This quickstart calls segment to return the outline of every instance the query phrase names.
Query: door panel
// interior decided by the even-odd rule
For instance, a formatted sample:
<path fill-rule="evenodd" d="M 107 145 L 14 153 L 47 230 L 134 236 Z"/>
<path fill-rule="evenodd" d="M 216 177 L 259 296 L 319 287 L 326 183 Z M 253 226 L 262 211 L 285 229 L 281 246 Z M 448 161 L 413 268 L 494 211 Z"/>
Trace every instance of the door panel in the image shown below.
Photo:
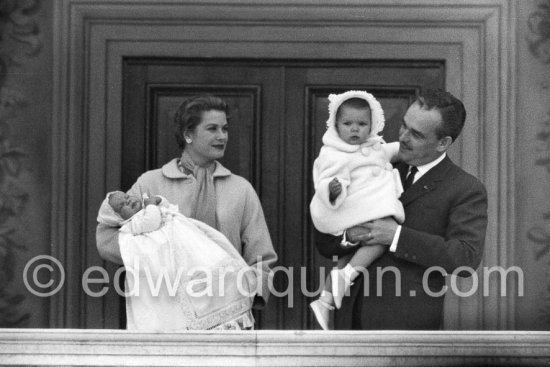
<path fill-rule="evenodd" d="M 249 179 L 260 197 L 275 249 L 279 256 L 278 268 L 274 280 L 274 294 L 265 310 L 256 314 L 259 329 L 308 329 L 317 328 L 308 306 L 330 268 L 331 262 L 318 256 L 312 238 L 313 230 L 309 214 L 309 202 L 313 194 L 311 170 L 315 158 L 319 152 L 328 114 L 328 95 L 352 89 L 366 90 L 374 94 L 381 102 L 386 118 L 384 136 L 387 141 L 396 141 L 400 122 L 411 101 L 421 87 L 444 87 L 444 65 L 440 62 L 322 61 L 223 60 L 126 59 L 124 65 L 123 149 L 121 187 L 126 190 L 145 170 L 157 168 L 180 154 L 174 138 L 172 122 L 175 109 L 188 96 L 207 92 L 224 98 L 233 110 L 229 126 L 229 144 L 222 163 L 233 172 Z M 125 308 L 121 300 L 121 319 Z"/>

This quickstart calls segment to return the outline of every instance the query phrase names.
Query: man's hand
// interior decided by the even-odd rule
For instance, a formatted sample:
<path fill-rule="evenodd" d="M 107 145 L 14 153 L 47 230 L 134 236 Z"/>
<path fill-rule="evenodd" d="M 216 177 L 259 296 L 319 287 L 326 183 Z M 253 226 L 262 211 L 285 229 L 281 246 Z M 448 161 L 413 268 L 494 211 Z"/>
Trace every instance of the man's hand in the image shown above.
<path fill-rule="evenodd" d="M 342 186 L 341 184 L 336 177 L 329 183 L 329 200 L 332 204 L 341 193 L 342 191 Z"/>
<path fill-rule="evenodd" d="M 389 217 L 380 219 L 358 225 L 350 228 L 346 230 L 347 238 L 349 242 L 361 242 L 361 245 L 385 245 L 389 246 L 392 242 L 398 225 L 393 218 Z"/>
<path fill-rule="evenodd" d="M 144 201 L 144 205 L 145 207 L 148 205 L 157 205 L 157 206 L 161 203 L 162 199 L 160 197 L 156 196 L 149 198 L 145 198 Z"/>

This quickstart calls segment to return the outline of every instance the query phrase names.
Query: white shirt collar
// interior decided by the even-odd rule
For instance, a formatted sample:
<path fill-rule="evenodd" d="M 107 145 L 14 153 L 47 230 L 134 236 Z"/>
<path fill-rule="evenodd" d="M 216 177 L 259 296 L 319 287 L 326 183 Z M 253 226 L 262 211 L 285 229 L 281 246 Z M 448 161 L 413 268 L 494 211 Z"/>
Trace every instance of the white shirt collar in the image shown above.
<path fill-rule="evenodd" d="M 428 163 L 420 166 L 417 166 L 418 172 L 415 174 L 413 183 L 414 182 L 415 182 L 421 177 L 438 164 L 446 157 L 446 153 L 443 153 L 441 156 L 431 162 Z"/>

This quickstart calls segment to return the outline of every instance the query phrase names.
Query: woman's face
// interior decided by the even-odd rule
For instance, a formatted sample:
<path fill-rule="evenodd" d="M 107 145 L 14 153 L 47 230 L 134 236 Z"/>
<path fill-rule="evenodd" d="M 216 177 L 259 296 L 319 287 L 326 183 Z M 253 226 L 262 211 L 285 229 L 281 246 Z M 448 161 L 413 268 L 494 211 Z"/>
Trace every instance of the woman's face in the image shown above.
<path fill-rule="evenodd" d="M 202 115 L 202 120 L 200 124 L 196 126 L 194 130 L 185 134 L 186 138 L 191 138 L 191 143 L 186 143 L 185 150 L 188 152 L 195 163 L 200 166 L 204 166 L 209 164 L 216 160 L 223 158 L 228 138 L 228 125 L 225 112 L 216 110 L 204 111 Z"/>

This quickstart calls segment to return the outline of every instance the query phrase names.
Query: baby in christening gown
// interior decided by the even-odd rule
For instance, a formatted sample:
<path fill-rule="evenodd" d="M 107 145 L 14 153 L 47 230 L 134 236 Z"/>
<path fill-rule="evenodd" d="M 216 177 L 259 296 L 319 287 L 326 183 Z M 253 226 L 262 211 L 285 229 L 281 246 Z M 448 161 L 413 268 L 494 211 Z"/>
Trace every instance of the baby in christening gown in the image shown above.
<path fill-rule="evenodd" d="M 246 264 L 240 255 L 225 236 L 210 226 L 181 214 L 177 206 L 169 203 L 163 197 L 143 198 L 130 196 L 120 191 L 108 193 L 100 208 L 97 221 L 113 227 L 119 227 L 119 245 L 126 272 L 126 295 L 127 329 L 132 330 L 161 331 L 175 331 L 195 329 L 252 329 L 254 324 L 251 308 L 257 285 L 255 270 Z"/>

